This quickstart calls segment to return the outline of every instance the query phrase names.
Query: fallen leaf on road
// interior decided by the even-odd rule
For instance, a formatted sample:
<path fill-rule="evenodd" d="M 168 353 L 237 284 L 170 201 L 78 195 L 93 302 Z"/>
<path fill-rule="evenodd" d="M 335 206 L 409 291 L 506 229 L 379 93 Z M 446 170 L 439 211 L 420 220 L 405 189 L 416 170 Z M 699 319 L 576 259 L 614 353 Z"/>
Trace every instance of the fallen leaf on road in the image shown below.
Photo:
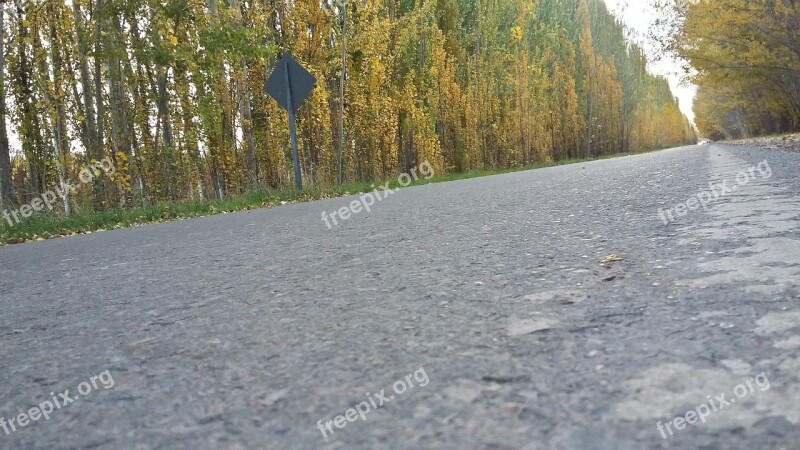
<path fill-rule="evenodd" d="M 613 254 L 604 258 L 601 262 L 602 263 L 620 262 L 624 260 L 623 258 L 615 254 Z"/>

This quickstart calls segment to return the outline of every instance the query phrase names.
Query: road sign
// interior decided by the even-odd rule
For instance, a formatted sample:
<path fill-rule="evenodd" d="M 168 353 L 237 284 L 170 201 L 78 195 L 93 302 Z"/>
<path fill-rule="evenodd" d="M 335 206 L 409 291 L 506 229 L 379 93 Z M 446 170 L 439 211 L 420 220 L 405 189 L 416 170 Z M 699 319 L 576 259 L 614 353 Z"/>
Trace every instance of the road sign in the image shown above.
<path fill-rule="evenodd" d="M 267 94 L 274 98 L 279 104 L 283 108 L 288 110 L 287 105 L 286 76 L 288 72 L 291 89 L 291 95 L 295 112 L 306 99 L 313 89 L 316 83 L 315 77 L 311 74 L 287 53 L 282 56 L 276 68 L 267 81 L 264 88 Z"/>
<path fill-rule="evenodd" d="M 293 153 L 293 160 L 295 171 L 295 183 L 297 191 L 302 191 L 302 182 L 296 133 L 295 112 L 312 91 L 316 83 L 316 79 L 286 52 L 281 58 L 276 68 L 266 82 L 264 88 L 267 94 L 274 98 L 280 106 L 287 110 L 289 115 L 290 136 Z"/>

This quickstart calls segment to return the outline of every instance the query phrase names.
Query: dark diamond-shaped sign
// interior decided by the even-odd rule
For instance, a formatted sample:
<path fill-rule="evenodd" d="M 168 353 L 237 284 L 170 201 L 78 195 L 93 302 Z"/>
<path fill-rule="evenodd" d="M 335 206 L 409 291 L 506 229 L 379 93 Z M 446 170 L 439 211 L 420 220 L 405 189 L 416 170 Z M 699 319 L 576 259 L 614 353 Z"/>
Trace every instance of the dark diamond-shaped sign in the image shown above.
<path fill-rule="evenodd" d="M 316 83 L 315 77 L 304 68 L 287 53 L 284 53 L 281 58 L 277 66 L 267 81 L 264 88 L 267 94 L 274 98 L 282 108 L 287 109 L 287 91 L 286 87 L 288 70 L 288 82 L 290 86 L 292 102 L 295 110 L 297 110 L 313 89 Z"/>

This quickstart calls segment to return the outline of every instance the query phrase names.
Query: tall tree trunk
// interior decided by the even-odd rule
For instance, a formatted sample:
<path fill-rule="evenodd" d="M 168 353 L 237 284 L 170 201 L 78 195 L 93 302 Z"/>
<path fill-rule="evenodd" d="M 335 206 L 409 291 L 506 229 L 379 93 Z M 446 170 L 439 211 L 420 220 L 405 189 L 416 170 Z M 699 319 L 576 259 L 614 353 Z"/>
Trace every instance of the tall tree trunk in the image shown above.
<path fill-rule="evenodd" d="M 81 109 L 81 114 L 83 118 L 80 136 L 83 146 L 90 155 L 96 155 L 98 142 L 97 138 L 96 115 L 93 94 L 94 90 L 91 83 L 89 61 L 89 53 L 84 19 L 79 2 L 72 1 L 73 15 L 76 28 L 76 36 L 82 100 L 76 96 L 76 101 Z"/>
<path fill-rule="evenodd" d="M 101 60 L 104 50 L 102 31 L 102 25 L 104 21 L 100 16 L 103 5 L 103 0 L 96 0 L 94 15 L 95 28 L 94 29 L 94 59 L 95 63 L 94 72 L 94 86 L 95 102 L 97 110 L 96 133 L 96 137 L 97 145 L 93 157 L 99 160 L 103 158 L 105 138 L 105 127 L 104 123 L 105 113 L 105 105 L 103 97 L 102 66 Z"/>
<path fill-rule="evenodd" d="M 344 126 L 345 98 L 345 84 L 347 76 L 347 15 L 347 1 L 341 2 L 342 14 L 342 63 L 339 87 L 339 128 L 338 157 L 338 183 L 343 185 L 343 157 L 345 142 Z"/>
<path fill-rule="evenodd" d="M 204 184 L 204 175 L 201 169 L 200 161 L 201 157 L 198 142 L 198 135 L 194 121 L 194 117 L 192 111 L 192 104 L 189 92 L 189 83 L 185 70 L 176 76 L 176 89 L 180 97 L 183 127 L 186 149 L 193 167 L 196 178 L 198 194 L 201 200 L 206 200 L 206 194 Z"/>
<path fill-rule="evenodd" d="M 51 120 L 53 132 L 53 143 L 56 154 L 60 186 L 64 186 L 68 182 L 67 165 L 69 150 L 69 144 L 67 132 L 67 123 L 66 110 L 64 102 L 65 96 L 61 88 L 63 86 L 61 49 L 58 43 L 58 36 L 56 24 L 61 15 L 61 11 L 56 11 L 53 3 L 47 3 L 47 10 L 51 18 L 49 31 L 50 47 L 50 59 L 53 76 L 52 84 L 53 88 L 52 100 L 53 110 L 51 116 Z M 65 214 L 69 215 L 72 211 L 68 188 L 64 189 L 62 200 Z M 49 77 L 49 72 L 46 66 L 46 60 L 41 58 L 42 75 Z M 45 94 L 49 96 L 46 89 Z"/>
<path fill-rule="evenodd" d="M 247 185 L 251 188 L 255 187 L 259 181 L 258 167 L 255 152 L 255 142 L 253 129 L 252 112 L 252 107 L 248 63 L 246 57 L 241 60 L 241 73 L 237 81 L 237 87 L 240 109 L 240 114 L 242 118 L 242 130 L 246 145 L 245 162 L 247 170 Z M 243 20 L 243 5 L 239 5 L 239 0 L 230 0 L 230 6 L 236 18 L 236 26 L 241 28 Z"/>
<path fill-rule="evenodd" d="M 222 199 L 225 197 L 227 187 L 220 166 L 220 159 L 224 159 L 224 154 L 228 149 L 226 144 L 228 140 L 226 131 L 229 120 L 227 101 L 228 97 L 227 87 L 225 82 L 226 72 L 224 63 L 220 62 L 218 70 L 214 79 L 214 88 L 216 91 L 218 101 L 222 105 L 221 124 L 220 129 L 213 130 L 210 145 L 211 167 L 212 180 L 216 189 L 217 198 Z M 218 0 L 207 0 L 207 5 L 212 21 L 213 26 L 219 26 Z M 223 154 L 223 158 L 219 157 Z"/>
<path fill-rule="evenodd" d="M 111 120 L 111 134 L 113 146 L 112 157 L 118 152 L 123 153 L 129 161 L 132 154 L 132 146 L 128 119 L 124 77 L 122 69 L 121 58 L 117 57 L 118 51 L 113 56 L 109 55 L 106 59 Z M 114 35 L 113 43 L 124 42 L 119 19 L 115 14 L 111 19 L 111 29 Z M 130 186 L 124 186 L 120 189 L 118 202 L 120 207 L 126 207 L 130 202 Z"/>
<path fill-rule="evenodd" d="M 33 67 L 31 67 L 32 56 L 28 52 L 28 43 L 31 33 L 25 19 L 26 12 L 21 1 L 16 0 L 15 4 L 17 13 L 19 41 L 18 46 L 18 61 L 16 77 L 16 83 L 18 87 L 16 103 L 20 111 L 20 137 L 24 154 L 27 160 L 28 170 L 28 182 L 29 194 L 34 195 L 42 192 L 43 176 L 39 169 L 44 163 L 42 157 L 44 144 L 40 132 L 39 118 L 33 103 L 35 99 L 32 87 L 33 77 Z"/>
<path fill-rule="evenodd" d="M 6 62 L 5 45 L 5 40 L 4 36 L 0 35 L 0 207 L 8 203 L 15 203 L 12 187 L 10 157 L 10 151 L 6 119 L 7 111 L 5 85 L 5 66 Z M 5 8 L 0 6 L 0 30 L 5 30 Z"/>
<path fill-rule="evenodd" d="M 243 121 L 243 133 L 247 147 L 246 152 L 246 164 L 248 172 L 248 185 L 252 188 L 257 186 L 260 181 L 259 172 L 255 151 L 255 141 L 253 128 L 252 105 L 250 92 L 249 71 L 247 60 L 243 58 L 242 65 L 242 72 L 239 89 L 241 114 Z"/>
<path fill-rule="evenodd" d="M 594 61 L 589 61 L 590 67 L 587 77 L 587 127 L 584 148 L 584 157 L 588 157 L 592 156 L 592 147 L 594 135 L 594 102 L 593 102 L 595 93 L 594 90 Z"/>
<path fill-rule="evenodd" d="M 175 182 L 173 168 L 174 163 L 173 158 L 175 152 L 173 128 L 169 105 L 169 95 L 167 87 L 168 77 L 168 69 L 164 67 L 159 67 L 156 80 L 157 88 L 157 106 L 159 123 L 163 132 L 163 136 L 167 170 L 167 192 L 170 199 L 174 199 L 175 193 L 173 189 Z"/>
<path fill-rule="evenodd" d="M 97 111 L 96 147 L 92 157 L 99 161 L 104 158 L 105 142 L 105 105 L 103 97 L 102 65 L 102 59 L 104 55 L 103 34 L 103 26 L 105 21 L 102 17 L 101 11 L 104 7 L 104 0 L 96 0 L 94 15 L 95 19 L 94 38 L 95 51 L 94 84 L 95 88 L 94 92 Z M 102 209 L 104 206 L 105 198 L 104 185 L 103 180 L 96 177 L 93 183 L 94 203 L 95 209 Z"/>
<path fill-rule="evenodd" d="M 147 99 L 147 85 L 150 79 L 148 71 L 143 70 L 141 62 L 136 62 L 135 71 L 133 70 L 133 62 L 126 58 L 128 71 L 131 77 L 135 79 L 136 85 L 131 89 L 133 97 L 133 116 L 134 124 L 140 129 L 142 143 L 139 143 L 135 129 L 131 131 L 131 143 L 135 161 L 137 174 L 137 187 L 141 204 L 148 205 L 148 181 L 144 178 L 147 174 L 142 161 L 148 148 L 153 149 L 155 155 L 155 145 L 149 122 L 149 103 Z M 133 44 L 137 48 L 145 47 L 139 31 L 138 20 L 134 14 L 125 18 L 130 27 L 130 34 Z"/>

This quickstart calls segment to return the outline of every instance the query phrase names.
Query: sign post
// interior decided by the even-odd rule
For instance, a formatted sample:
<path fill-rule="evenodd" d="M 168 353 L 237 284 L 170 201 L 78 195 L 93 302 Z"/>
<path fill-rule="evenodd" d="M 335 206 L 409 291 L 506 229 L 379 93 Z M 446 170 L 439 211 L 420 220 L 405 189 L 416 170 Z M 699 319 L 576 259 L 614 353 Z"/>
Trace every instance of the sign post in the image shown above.
<path fill-rule="evenodd" d="M 302 177 L 300 165 L 299 154 L 297 143 L 296 128 L 294 109 L 292 100 L 291 83 L 288 67 L 284 72 L 286 97 L 286 106 L 289 117 L 290 139 L 293 152 L 293 161 L 295 173 L 295 185 L 298 192 L 302 191 Z M 289 63 L 282 63 L 288 66 Z"/>
<path fill-rule="evenodd" d="M 289 117 L 290 138 L 293 154 L 293 162 L 295 173 L 295 185 L 298 192 L 302 190 L 302 178 L 296 132 L 295 112 L 311 92 L 316 83 L 316 79 L 287 53 L 281 56 L 279 63 L 265 84 L 264 90 L 277 101 L 279 105 L 287 110 Z"/>

